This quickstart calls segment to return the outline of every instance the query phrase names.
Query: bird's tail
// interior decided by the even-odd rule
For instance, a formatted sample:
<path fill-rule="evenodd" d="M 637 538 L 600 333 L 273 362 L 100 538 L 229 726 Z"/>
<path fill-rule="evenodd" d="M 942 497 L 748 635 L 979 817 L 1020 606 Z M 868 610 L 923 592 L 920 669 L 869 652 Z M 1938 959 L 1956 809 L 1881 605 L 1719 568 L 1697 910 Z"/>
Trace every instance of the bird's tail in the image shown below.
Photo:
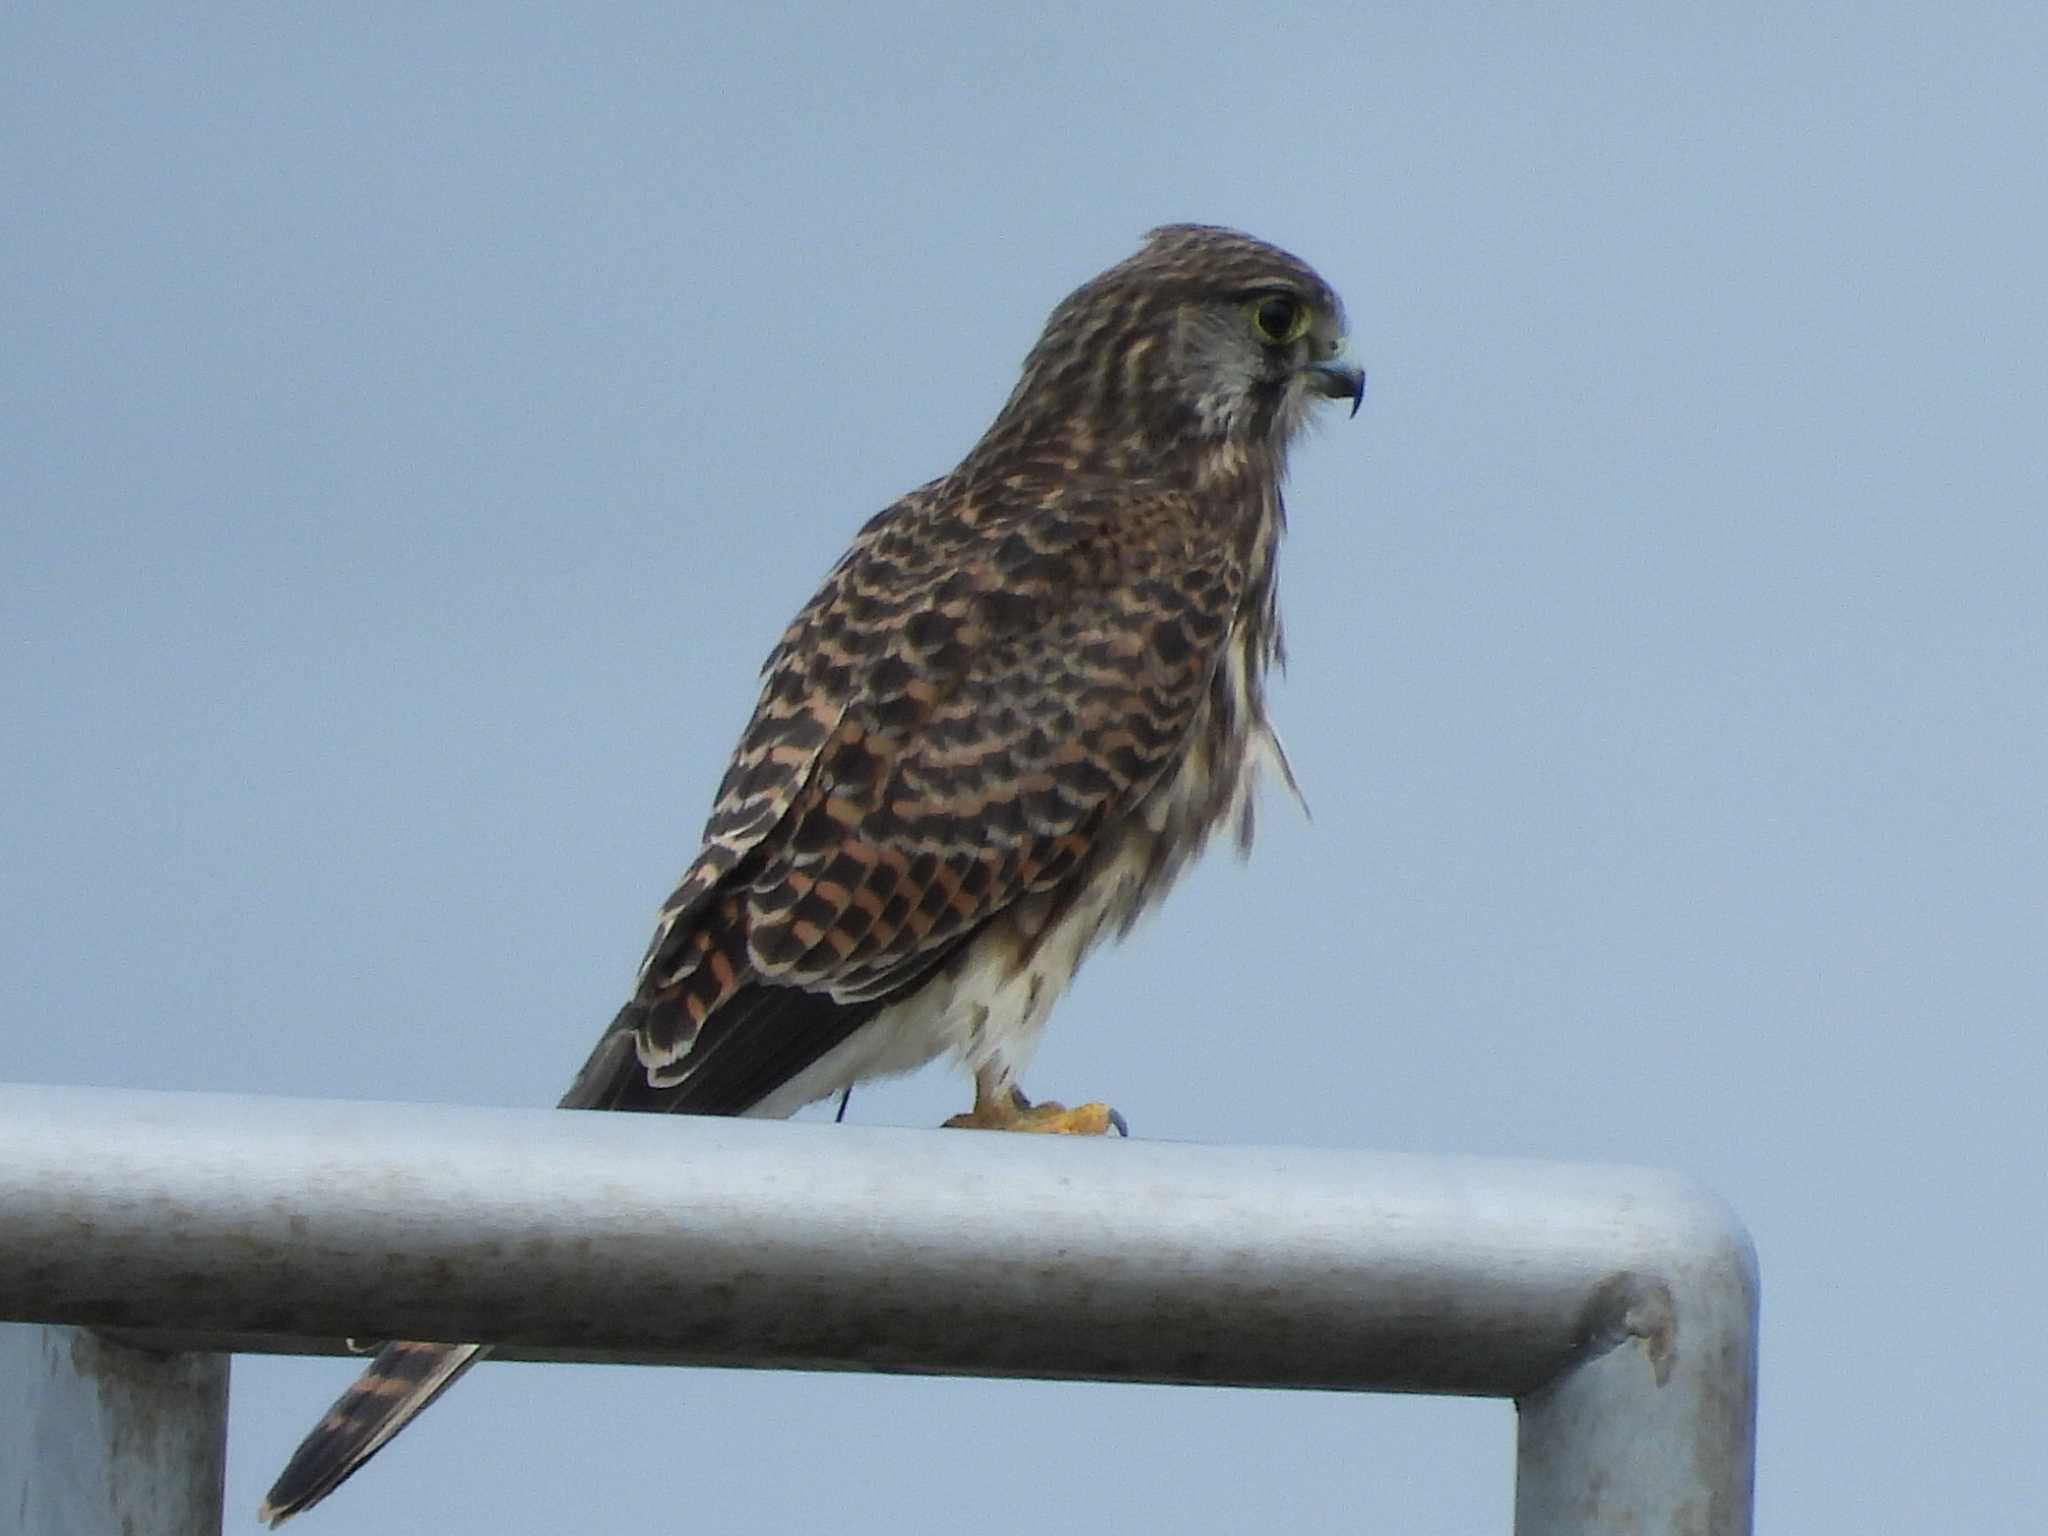
<path fill-rule="evenodd" d="M 430 1404 L 487 1351 L 481 1345 L 396 1342 L 384 1346 L 364 1373 L 349 1387 L 302 1442 L 258 1509 L 258 1518 L 273 1527 L 324 1498 L 351 1475 L 407 1423 Z"/>
<path fill-rule="evenodd" d="M 720 1009 L 694 1050 L 700 1062 L 681 1083 L 654 1086 L 639 1059 L 636 1039 L 649 1007 L 637 999 L 622 1009 L 559 1104 L 563 1109 L 737 1115 L 756 1108 L 766 1096 L 813 1064 L 878 1012 L 882 998 L 844 1005 L 798 988 L 755 985 L 743 989 Z M 303 1440 L 257 1511 L 273 1527 L 326 1497 L 490 1350 L 482 1344 L 389 1343 Z"/>

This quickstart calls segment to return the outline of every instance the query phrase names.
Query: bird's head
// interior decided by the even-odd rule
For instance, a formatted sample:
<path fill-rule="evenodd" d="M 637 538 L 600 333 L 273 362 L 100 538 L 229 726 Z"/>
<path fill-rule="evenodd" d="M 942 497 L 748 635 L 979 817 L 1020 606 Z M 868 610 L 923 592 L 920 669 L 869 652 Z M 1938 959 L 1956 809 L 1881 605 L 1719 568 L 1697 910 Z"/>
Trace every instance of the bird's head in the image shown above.
<path fill-rule="evenodd" d="M 1283 250 L 1235 231 L 1202 225 L 1173 225 L 1154 230 L 1138 253 L 1079 288 L 1056 308 L 991 436 L 1030 437 L 1048 449 L 1059 443 L 1084 457 L 1165 466 L 1192 449 L 1265 449 L 1278 458 L 1320 400 L 1350 400 L 1354 415 L 1363 396 L 1364 372 L 1344 354 L 1344 308 L 1334 291 L 1306 264 Z"/>

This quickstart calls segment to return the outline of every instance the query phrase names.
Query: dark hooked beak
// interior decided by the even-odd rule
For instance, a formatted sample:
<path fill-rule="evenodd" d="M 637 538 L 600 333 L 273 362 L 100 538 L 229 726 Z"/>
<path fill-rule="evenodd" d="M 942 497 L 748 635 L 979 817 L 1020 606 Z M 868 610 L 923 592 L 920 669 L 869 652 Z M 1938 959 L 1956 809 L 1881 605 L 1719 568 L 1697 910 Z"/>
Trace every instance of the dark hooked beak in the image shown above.
<path fill-rule="evenodd" d="M 1326 397 L 1336 399 L 1350 398 L 1352 404 L 1351 414 L 1354 418 L 1361 404 L 1366 381 L 1364 369 L 1346 362 L 1334 360 L 1307 365 L 1303 370 L 1310 378 L 1310 387 Z"/>

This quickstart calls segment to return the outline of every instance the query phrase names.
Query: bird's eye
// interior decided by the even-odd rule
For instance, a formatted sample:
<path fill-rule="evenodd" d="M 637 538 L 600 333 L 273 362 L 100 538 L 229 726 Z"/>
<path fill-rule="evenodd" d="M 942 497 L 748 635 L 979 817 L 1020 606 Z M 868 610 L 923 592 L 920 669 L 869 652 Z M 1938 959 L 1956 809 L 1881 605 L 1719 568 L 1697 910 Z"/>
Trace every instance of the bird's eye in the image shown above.
<path fill-rule="evenodd" d="M 1308 307 L 1295 297 L 1285 294 L 1270 294 L 1254 301 L 1251 310 L 1252 327 L 1261 341 L 1271 345 L 1289 345 L 1302 337 L 1309 330 L 1310 314 Z"/>

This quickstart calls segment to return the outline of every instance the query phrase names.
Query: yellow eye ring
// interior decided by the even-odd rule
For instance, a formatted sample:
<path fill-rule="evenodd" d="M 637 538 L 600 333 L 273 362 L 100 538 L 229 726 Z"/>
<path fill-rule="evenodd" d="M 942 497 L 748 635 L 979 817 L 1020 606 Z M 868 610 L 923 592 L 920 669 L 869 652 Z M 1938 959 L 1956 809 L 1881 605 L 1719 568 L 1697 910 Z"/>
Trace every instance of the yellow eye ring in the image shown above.
<path fill-rule="evenodd" d="M 1268 293 L 1253 300 L 1249 308 L 1252 328 L 1258 339 L 1265 344 L 1276 346 L 1290 345 L 1306 334 L 1310 327 L 1312 317 L 1309 307 L 1293 295 L 1285 293 Z"/>

